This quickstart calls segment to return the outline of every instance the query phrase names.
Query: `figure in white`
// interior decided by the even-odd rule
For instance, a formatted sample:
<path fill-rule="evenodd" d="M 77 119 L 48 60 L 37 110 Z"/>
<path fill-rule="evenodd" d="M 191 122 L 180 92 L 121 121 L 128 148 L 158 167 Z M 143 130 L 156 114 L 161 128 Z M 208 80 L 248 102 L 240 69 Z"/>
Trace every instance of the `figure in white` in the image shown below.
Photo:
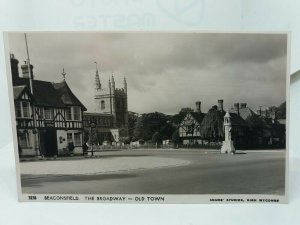
<path fill-rule="evenodd" d="M 221 152 L 222 153 L 226 153 L 233 154 L 235 153 L 235 149 L 233 145 L 233 141 L 231 139 L 232 126 L 231 123 L 231 117 L 228 111 L 227 111 L 224 117 L 224 122 L 225 138 L 225 142 L 224 140 L 222 145 Z"/>

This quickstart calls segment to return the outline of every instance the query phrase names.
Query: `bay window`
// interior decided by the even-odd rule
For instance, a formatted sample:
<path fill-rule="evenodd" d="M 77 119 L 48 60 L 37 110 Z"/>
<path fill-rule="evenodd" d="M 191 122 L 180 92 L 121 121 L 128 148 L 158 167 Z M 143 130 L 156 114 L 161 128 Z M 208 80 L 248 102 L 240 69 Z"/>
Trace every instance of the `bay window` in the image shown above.
<path fill-rule="evenodd" d="M 30 118 L 31 116 L 30 103 L 28 102 L 22 101 L 20 102 L 15 102 L 15 109 L 16 117 L 19 118 Z"/>
<path fill-rule="evenodd" d="M 70 107 L 66 108 L 66 120 L 73 120 L 77 121 L 81 120 L 81 108 L 79 107 L 77 107 L 73 106 L 75 107 Z"/>

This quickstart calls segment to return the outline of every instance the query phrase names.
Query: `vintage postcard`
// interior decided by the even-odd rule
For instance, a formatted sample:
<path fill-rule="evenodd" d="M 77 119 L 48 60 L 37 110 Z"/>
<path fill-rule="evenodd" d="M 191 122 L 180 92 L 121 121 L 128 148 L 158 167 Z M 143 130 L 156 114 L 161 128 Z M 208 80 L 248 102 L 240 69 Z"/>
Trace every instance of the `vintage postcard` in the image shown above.
<path fill-rule="evenodd" d="M 7 71 L 14 139 L 19 197 L 19 201 L 52 201 L 118 203 L 286 203 L 288 191 L 288 142 L 289 34 L 282 32 L 247 32 L 241 33 L 193 32 L 5 32 Z"/>

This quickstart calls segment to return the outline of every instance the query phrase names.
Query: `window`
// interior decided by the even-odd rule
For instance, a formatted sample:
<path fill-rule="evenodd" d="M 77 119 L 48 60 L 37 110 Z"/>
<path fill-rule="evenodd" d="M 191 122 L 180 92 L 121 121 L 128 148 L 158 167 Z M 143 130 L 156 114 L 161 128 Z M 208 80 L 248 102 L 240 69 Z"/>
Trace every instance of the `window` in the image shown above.
<path fill-rule="evenodd" d="M 29 133 L 25 131 L 25 132 L 20 133 L 18 134 L 19 138 L 19 144 L 21 148 L 27 148 L 31 147 L 30 138 L 30 133 Z"/>
<path fill-rule="evenodd" d="M 66 110 L 66 120 L 72 120 L 72 112 L 71 107 L 68 107 Z"/>
<path fill-rule="evenodd" d="M 53 119 L 53 110 L 50 108 L 44 108 L 44 115 L 46 120 L 50 120 Z"/>
<path fill-rule="evenodd" d="M 67 133 L 67 139 L 68 143 L 69 143 L 73 142 L 74 146 L 81 146 L 82 144 L 82 136 L 80 132 L 76 133 Z"/>
<path fill-rule="evenodd" d="M 43 108 L 39 108 L 38 110 L 39 114 L 39 119 L 43 119 L 44 117 L 44 112 Z"/>
<path fill-rule="evenodd" d="M 102 110 L 105 109 L 105 101 L 103 99 L 101 102 L 101 108 Z"/>
<path fill-rule="evenodd" d="M 20 102 L 15 102 L 15 109 L 16 117 L 18 118 L 22 117 L 22 111 L 20 106 Z"/>
<path fill-rule="evenodd" d="M 187 133 L 188 134 L 192 134 L 194 131 L 194 124 L 190 125 L 188 125 L 187 130 L 186 134 Z"/>
<path fill-rule="evenodd" d="M 30 118 L 30 109 L 29 102 L 21 102 L 23 111 L 23 117 L 26 118 Z"/>
<path fill-rule="evenodd" d="M 17 102 L 15 103 L 16 117 L 21 118 L 29 118 L 31 117 L 30 112 L 30 103 L 28 102 Z"/>
<path fill-rule="evenodd" d="M 81 111 L 80 107 L 73 107 L 74 120 L 81 120 Z"/>
<path fill-rule="evenodd" d="M 73 142 L 73 140 L 72 133 L 67 133 L 67 141 L 68 143 Z"/>
<path fill-rule="evenodd" d="M 81 146 L 81 133 L 74 133 L 74 145 L 77 146 Z"/>

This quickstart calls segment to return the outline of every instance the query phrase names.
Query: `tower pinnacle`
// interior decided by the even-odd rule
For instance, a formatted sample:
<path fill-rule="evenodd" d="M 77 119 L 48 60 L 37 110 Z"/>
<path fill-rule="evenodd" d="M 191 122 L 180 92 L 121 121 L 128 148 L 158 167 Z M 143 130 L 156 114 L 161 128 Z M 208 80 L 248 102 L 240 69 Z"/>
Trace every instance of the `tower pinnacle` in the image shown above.
<path fill-rule="evenodd" d="M 101 85 L 99 76 L 98 71 L 97 62 L 93 62 L 96 64 L 96 70 L 95 81 L 94 86 L 95 84 L 95 90 L 97 91 L 101 89 Z"/>
<path fill-rule="evenodd" d="M 124 90 L 126 94 L 127 92 L 127 83 L 125 75 L 124 77 Z"/>

